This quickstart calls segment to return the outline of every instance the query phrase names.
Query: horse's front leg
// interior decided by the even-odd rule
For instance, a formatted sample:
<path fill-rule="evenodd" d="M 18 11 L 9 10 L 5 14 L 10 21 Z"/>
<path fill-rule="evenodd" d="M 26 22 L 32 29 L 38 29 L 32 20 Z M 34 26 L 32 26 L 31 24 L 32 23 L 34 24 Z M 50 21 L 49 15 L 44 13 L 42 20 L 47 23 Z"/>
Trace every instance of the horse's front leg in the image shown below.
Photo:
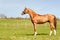
<path fill-rule="evenodd" d="M 37 33 L 36 30 L 36 23 L 33 23 L 34 29 L 34 35 L 35 37 Z"/>

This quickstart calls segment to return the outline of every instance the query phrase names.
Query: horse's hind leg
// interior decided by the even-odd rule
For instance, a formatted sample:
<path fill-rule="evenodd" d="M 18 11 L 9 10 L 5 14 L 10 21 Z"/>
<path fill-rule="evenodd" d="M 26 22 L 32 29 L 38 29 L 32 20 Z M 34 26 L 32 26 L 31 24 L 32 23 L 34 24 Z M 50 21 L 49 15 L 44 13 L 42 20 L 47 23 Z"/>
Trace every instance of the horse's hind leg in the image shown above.
<path fill-rule="evenodd" d="M 52 31 L 54 27 L 53 22 L 50 22 L 50 37 L 52 35 Z"/>
<path fill-rule="evenodd" d="M 56 35 L 56 28 L 54 24 L 54 35 Z"/>
<path fill-rule="evenodd" d="M 54 23 L 51 24 L 51 25 L 54 31 L 54 35 L 56 35 L 56 29 Z"/>
<path fill-rule="evenodd" d="M 56 30 L 54 28 L 54 35 L 56 35 Z"/>
<path fill-rule="evenodd" d="M 54 35 L 56 35 L 56 32 L 55 27 L 53 23 L 52 21 L 50 24 L 50 37 L 52 33 L 53 28 L 54 30 Z"/>
<path fill-rule="evenodd" d="M 50 37 L 52 33 L 52 24 L 50 22 L 50 35 L 49 33 Z"/>

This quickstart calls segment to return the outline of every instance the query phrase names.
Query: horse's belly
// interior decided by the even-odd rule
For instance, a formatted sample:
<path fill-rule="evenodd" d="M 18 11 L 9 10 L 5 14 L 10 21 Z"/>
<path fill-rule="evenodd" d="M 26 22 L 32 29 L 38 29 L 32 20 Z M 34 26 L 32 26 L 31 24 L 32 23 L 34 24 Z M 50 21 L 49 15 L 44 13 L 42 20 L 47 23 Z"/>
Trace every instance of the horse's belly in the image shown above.
<path fill-rule="evenodd" d="M 46 17 L 37 17 L 36 19 L 36 16 L 33 20 L 35 23 L 40 24 L 44 23 L 48 21 L 48 18 Z"/>
<path fill-rule="evenodd" d="M 48 21 L 49 20 L 37 20 L 37 24 L 42 24 Z"/>
<path fill-rule="evenodd" d="M 37 24 L 42 24 L 46 22 L 44 22 L 37 22 Z"/>

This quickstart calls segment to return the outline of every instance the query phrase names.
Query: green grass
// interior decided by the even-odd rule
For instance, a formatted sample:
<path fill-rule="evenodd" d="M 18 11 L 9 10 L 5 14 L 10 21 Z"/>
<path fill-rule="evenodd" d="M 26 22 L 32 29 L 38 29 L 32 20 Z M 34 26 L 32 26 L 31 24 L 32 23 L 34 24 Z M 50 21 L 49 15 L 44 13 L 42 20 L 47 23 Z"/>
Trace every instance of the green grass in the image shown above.
<path fill-rule="evenodd" d="M 57 35 L 55 37 L 52 33 L 52 36 L 49 36 L 50 27 L 48 23 L 42 24 L 37 24 L 37 31 L 38 33 L 36 37 L 32 34 L 34 33 L 32 22 L 31 24 L 31 21 L 26 19 L 27 20 L 21 19 L 20 20 L 14 19 L 0 19 L 0 40 L 60 40 L 60 21 L 57 21 Z"/>

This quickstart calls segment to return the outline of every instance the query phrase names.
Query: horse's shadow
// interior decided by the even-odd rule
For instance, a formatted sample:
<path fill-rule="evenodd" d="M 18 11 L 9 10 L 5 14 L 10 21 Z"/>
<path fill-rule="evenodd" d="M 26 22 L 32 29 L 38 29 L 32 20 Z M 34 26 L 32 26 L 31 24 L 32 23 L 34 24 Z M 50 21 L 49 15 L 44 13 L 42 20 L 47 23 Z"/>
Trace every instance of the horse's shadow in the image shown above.
<path fill-rule="evenodd" d="M 50 34 L 44 33 L 39 33 L 36 35 L 48 35 Z M 35 34 L 26 34 L 26 36 L 33 36 Z"/>
<path fill-rule="evenodd" d="M 13 34 L 15 35 L 26 36 L 34 36 L 34 34 Z M 37 36 L 42 35 L 48 35 L 48 33 L 38 33 Z"/>

